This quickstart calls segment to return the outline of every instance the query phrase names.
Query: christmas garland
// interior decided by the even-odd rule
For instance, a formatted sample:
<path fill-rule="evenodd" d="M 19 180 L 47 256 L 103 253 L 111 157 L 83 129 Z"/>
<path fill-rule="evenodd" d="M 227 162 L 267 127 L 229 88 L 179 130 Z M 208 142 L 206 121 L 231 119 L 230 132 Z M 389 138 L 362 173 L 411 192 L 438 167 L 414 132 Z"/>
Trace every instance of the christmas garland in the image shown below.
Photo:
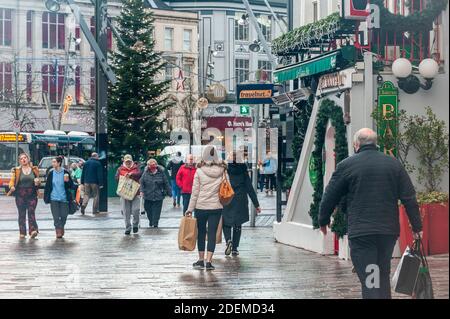
<path fill-rule="evenodd" d="M 318 218 L 320 205 L 324 190 L 323 180 L 324 176 L 322 169 L 323 165 L 323 157 L 322 157 L 325 140 L 327 125 L 330 120 L 332 125 L 335 129 L 335 144 L 336 164 L 348 157 L 348 143 L 346 133 L 346 127 L 344 122 L 342 109 L 333 101 L 327 99 L 322 101 L 318 113 L 315 136 L 314 149 L 312 153 L 312 159 L 315 164 L 314 168 L 318 178 L 314 186 L 313 201 L 310 208 L 309 214 L 312 219 L 314 229 L 319 228 Z M 343 237 L 347 232 L 346 217 L 345 198 L 339 206 L 334 216 L 332 227 L 332 231 L 336 233 L 339 237 Z"/>

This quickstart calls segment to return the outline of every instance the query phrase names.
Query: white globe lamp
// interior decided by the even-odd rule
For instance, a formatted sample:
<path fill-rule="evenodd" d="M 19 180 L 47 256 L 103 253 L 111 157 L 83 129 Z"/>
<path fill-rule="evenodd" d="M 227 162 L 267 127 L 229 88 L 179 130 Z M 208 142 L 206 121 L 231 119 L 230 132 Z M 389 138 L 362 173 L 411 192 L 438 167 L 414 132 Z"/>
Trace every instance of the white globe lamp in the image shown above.
<path fill-rule="evenodd" d="M 403 79 L 401 78 L 406 78 L 411 75 L 412 71 L 412 65 L 410 61 L 408 59 L 404 58 L 400 58 L 396 60 L 395 60 L 392 65 L 392 71 L 394 75 L 398 78 Z"/>
<path fill-rule="evenodd" d="M 439 65 L 434 59 L 428 58 L 427 58 L 420 63 L 419 68 L 419 72 L 423 78 L 428 79 L 432 79 L 438 74 L 439 70 Z"/>

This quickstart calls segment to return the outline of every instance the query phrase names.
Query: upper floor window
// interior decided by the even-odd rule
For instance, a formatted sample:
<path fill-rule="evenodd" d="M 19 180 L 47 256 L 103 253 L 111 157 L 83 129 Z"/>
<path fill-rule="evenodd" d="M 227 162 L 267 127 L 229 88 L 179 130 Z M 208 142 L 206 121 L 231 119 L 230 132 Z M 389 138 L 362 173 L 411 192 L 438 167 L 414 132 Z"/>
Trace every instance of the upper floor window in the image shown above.
<path fill-rule="evenodd" d="M 264 71 L 262 75 L 261 73 L 261 79 L 259 80 L 266 81 L 271 81 L 272 79 L 272 66 L 271 62 L 267 61 L 260 60 L 259 62 L 258 60 L 258 70 Z M 267 75 L 265 76 L 264 77 L 264 72 Z"/>
<path fill-rule="evenodd" d="M 112 30 L 108 24 L 107 29 L 107 48 L 110 52 L 112 49 Z M 95 17 L 91 17 L 90 20 L 90 29 L 93 36 L 96 37 L 96 24 Z M 93 49 L 91 46 L 91 51 L 93 51 Z"/>
<path fill-rule="evenodd" d="M 12 10 L 10 9 L 1 9 L 0 7 L 0 46 L 11 46 L 12 34 Z"/>
<path fill-rule="evenodd" d="M 27 11 L 26 19 L 27 39 L 27 48 L 32 48 L 32 37 L 33 33 L 32 30 L 33 12 L 31 11 Z"/>
<path fill-rule="evenodd" d="M 249 60 L 247 59 L 236 59 L 235 62 L 235 75 L 237 83 L 241 83 L 246 82 L 249 80 Z"/>
<path fill-rule="evenodd" d="M 263 15 L 259 16 L 257 20 L 261 30 L 266 40 L 266 41 L 271 42 L 272 40 L 272 22 L 269 16 L 268 16 Z"/>
<path fill-rule="evenodd" d="M 42 66 L 42 89 L 43 93 L 47 93 L 51 103 L 60 103 L 62 98 L 64 82 L 64 77 L 65 69 L 63 65 L 46 64 Z"/>
<path fill-rule="evenodd" d="M 164 31 L 164 48 L 165 50 L 172 51 L 173 49 L 173 45 L 174 29 L 172 28 L 168 28 L 166 27 Z"/>
<path fill-rule="evenodd" d="M 183 37 L 183 50 L 186 51 L 191 51 L 192 49 L 192 30 L 184 30 Z"/>
<path fill-rule="evenodd" d="M 242 14 L 236 14 L 235 19 L 235 40 L 240 41 L 249 41 L 249 24 L 248 22 L 244 25 L 239 24 L 239 22 L 240 18 L 241 20 Z"/>
<path fill-rule="evenodd" d="M 4 101 L 11 97 L 12 91 L 12 67 L 11 63 L 1 62 L 0 63 L 0 101 Z"/>
<path fill-rule="evenodd" d="M 42 19 L 42 44 L 43 48 L 48 49 L 65 49 L 65 15 L 60 13 L 44 12 Z"/>

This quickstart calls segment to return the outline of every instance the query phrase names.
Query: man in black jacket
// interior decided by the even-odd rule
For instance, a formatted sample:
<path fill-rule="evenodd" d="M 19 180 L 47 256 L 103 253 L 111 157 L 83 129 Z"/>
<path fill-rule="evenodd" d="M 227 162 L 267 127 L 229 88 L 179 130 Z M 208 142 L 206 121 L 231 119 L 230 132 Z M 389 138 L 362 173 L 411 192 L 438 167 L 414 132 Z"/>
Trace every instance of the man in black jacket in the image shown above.
<path fill-rule="evenodd" d="M 324 193 L 320 207 L 319 218 L 319 224 L 323 233 L 327 234 L 327 227 L 330 223 L 330 218 L 335 208 L 344 196 L 347 209 L 348 230 L 351 258 L 362 286 L 362 295 L 364 299 L 391 299 L 390 277 L 391 259 L 396 242 L 400 232 L 398 203 L 399 199 L 406 209 L 415 237 L 420 236 L 422 229 L 422 224 L 414 187 L 405 169 L 397 159 L 386 155 L 377 149 L 377 134 L 369 128 L 363 128 L 355 134 L 354 145 L 356 154 L 339 163 Z"/>
<path fill-rule="evenodd" d="M 94 199 L 93 206 L 93 214 L 95 215 L 99 213 L 99 194 L 100 190 L 103 186 L 103 168 L 97 153 L 92 153 L 91 158 L 85 162 L 81 178 L 81 186 L 82 184 L 84 189 L 84 193 L 83 202 L 81 208 L 81 212 L 84 216 L 87 205 L 91 197 Z"/>

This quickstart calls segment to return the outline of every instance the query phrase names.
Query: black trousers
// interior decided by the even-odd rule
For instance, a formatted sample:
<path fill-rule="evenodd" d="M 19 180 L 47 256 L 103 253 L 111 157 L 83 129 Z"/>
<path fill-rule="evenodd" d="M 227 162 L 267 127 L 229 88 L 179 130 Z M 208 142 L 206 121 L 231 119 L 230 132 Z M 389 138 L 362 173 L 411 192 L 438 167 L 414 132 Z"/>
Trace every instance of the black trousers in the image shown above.
<path fill-rule="evenodd" d="M 391 299 L 390 273 L 391 271 L 391 260 L 394 248 L 397 240 L 397 236 L 391 235 L 368 235 L 349 239 L 351 258 L 362 287 L 362 295 L 363 299 Z"/>
<path fill-rule="evenodd" d="M 198 235 L 198 239 L 197 243 L 199 252 L 205 252 L 205 247 L 208 252 L 214 252 L 216 245 L 216 236 L 221 216 L 222 216 L 222 209 L 214 210 L 205 210 L 195 209 L 195 217 L 197 220 Z M 206 235 L 208 235 L 208 242 L 206 247 Z"/>
<path fill-rule="evenodd" d="M 187 212 L 188 208 L 190 202 L 191 194 L 184 193 L 182 194 L 183 204 L 183 215 L 184 217 L 186 210 Z"/>
<path fill-rule="evenodd" d="M 276 186 L 276 174 L 265 174 L 266 181 L 265 188 L 266 186 L 266 190 L 271 190 L 271 191 L 275 190 Z"/>
<path fill-rule="evenodd" d="M 160 201 L 151 201 L 145 200 L 144 204 L 144 208 L 147 214 L 148 219 L 149 221 L 149 225 L 150 227 L 154 226 L 157 227 L 160 219 L 163 202 L 162 200 Z"/>
<path fill-rule="evenodd" d="M 223 227 L 223 231 L 226 242 L 230 241 L 231 239 L 232 243 L 233 250 L 237 250 L 239 246 L 242 232 L 242 227 L 240 226 L 230 226 L 224 225 Z"/>

